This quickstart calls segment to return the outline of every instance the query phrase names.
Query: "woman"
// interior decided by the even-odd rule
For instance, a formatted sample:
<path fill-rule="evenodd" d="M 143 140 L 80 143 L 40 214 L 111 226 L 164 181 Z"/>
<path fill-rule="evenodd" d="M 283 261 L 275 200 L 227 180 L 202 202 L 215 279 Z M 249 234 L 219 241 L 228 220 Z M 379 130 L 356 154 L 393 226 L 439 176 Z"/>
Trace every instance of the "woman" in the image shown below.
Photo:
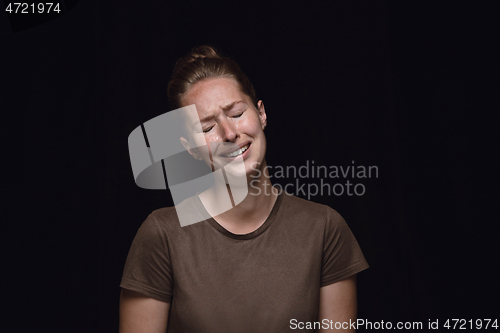
<path fill-rule="evenodd" d="M 193 157 L 205 161 L 214 171 L 221 167 L 216 158 L 243 161 L 248 192 L 241 202 L 232 201 L 233 207 L 229 210 L 210 213 L 224 192 L 232 195 L 230 185 L 216 186 L 193 198 L 197 209 L 208 211 L 210 217 L 203 221 L 182 227 L 174 207 L 156 210 L 147 218 L 136 235 L 128 256 L 121 284 L 122 290 L 120 301 L 120 332 L 284 332 L 294 329 L 309 331 L 326 331 L 334 327 L 336 322 L 347 322 L 356 318 L 356 273 L 368 267 L 356 240 L 340 215 L 331 208 L 295 197 L 272 187 L 265 160 L 266 140 L 264 133 L 267 117 L 263 102 L 257 99 L 252 85 L 234 61 L 222 56 L 211 47 L 203 46 L 194 49 L 177 63 L 167 92 L 174 109 L 195 104 L 201 130 L 191 138 L 181 137 L 182 143 Z M 205 140 L 204 148 L 200 148 L 200 140 Z"/>

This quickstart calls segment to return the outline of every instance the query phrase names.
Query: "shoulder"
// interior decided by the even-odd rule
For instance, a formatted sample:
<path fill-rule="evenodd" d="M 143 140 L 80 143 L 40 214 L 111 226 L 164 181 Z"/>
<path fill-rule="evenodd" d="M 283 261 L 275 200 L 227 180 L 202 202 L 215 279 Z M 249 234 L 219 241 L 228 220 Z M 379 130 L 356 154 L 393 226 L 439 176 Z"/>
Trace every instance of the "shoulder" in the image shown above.
<path fill-rule="evenodd" d="M 177 211 L 175 205 L 170 207 L 165 207 L 157 209 L 152 211 L 142 225 L 141 228 L 145 228 L 158 233 L 170 233 L 174 230 L 180 227 L 179 222 Z"/>
<path fill-rule="evenodd" d="M 168 230 L 172 228 L 175 224 L 175 207 L 166 207 L 152 211 L 142 223 L 137 231 L 137 232 L 133 242 L 146 244 L 165 240 L 165 236 L 169 233 Z"/>
<path fill-rule="evenodd" d="M 146 226 L 150 228 L 155 228 L 156 232 L 163 234 L 172 240 L 178 237 L 184 237 L 198 232 L 203 229 L 205 225 L 204 221 L 211 216 L 202 213 L 199 206 L 201 203 L 197 197 L 190 197 L 175 206 L 161 208 L 153 211 L 145 222 Z"/>
<path fill-rule="evenodd" d="M 176 212 L 174 207 L 166 207 L 154 210 L 147 216 L 138 229 L 135 238 L 136 241 L 148 242 L 156 239 L 160 239 L 169 234 L 171 229 L 175 228 L 176 225 L 178 225 Z"/>
<path fill-rule="evenodd" d="M 176 210 L 175 206 L 170 206 L 172 207 L 165 207 L 157 209 L 152 211 L 150 215 L 151 219 L 155 220 L 158 225 L 167 226 L 175 224 L 177 222 L 178 224 L 178 219 Z"/>
<path fill-rule="evenodd" d="M 183 216 L 187 215 L 191 212 L 198 211 L 197 202 L 199 199 L 195 196 L 186 198 L 175 206 L 167 207 L 160 208 L 153 211 L 150 215 L 151 218 L 155 220 L 161 228 L 174 228 L 180 226 L 179 215 Z"/>
<path fill-rule="evenodd" d="M 283 192 L 284 198 L 284 211 L 288 214 L 295 216 L 306 218 L 310 220 L 317 220 L 327 222 L 331 224 L 340 224 L 345 222 L 342 216 L 334 209 L 327 205 L 322 204 L 314 202 L 292 195 Z"/>

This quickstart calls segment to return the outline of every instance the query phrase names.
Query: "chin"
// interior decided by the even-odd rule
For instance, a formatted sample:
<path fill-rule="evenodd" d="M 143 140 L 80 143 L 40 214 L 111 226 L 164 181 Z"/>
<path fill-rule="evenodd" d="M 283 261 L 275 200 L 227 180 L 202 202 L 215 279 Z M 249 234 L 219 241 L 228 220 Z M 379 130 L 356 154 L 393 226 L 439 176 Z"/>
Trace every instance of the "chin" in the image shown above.
<path fill-rule="evenodd" d="M 247 176 L 248 177 L 253 176 L 251 175 L 259 176 L 262 172 L 261 166 L 263 162 L 248 160 L 246 161 L 245 162 L 245 168 Z"/>

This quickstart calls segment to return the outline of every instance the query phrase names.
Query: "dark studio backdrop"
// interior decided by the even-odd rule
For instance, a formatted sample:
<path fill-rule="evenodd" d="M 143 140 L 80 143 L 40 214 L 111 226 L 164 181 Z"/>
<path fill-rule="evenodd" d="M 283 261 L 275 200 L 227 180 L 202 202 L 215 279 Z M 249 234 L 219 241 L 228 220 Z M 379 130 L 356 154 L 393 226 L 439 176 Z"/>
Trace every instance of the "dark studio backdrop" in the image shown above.
<path fill-rule="evenodd" d="M 22 22 L 12 26 L 5 12 L 1 13 L 2 43 L 1 107 L 3 121 L 2 164 L 5 219 L 2 224 L 4 278 L 3 289 L 7 296 L 7 319 L 13 323 L 11 332 L 117 332 L 119 285 L 125 258 L 138 227 L 152 210 L 173 204 L 169 191 L 143 190 L 134 184 L 126 140 L 130 132 L 142 123 L 169 110 L 166 87 L 176 59 L 198 44 L 213 44 L 235 59 L 250 78 L 267 110 L 267 164 L 298 167 L 312 161 L 317 165 L 336 166 L 362 165 L 378 167 L 378 178 L 350 179 L 351 183 L 364 183 L 365 195 L 327 195 L 311 197 L 313 201 L 327 204 L 343 215 L 355 235 L 371 267 L 358 275 L 358 317 L 372 321 L 422 321 L 425 328 L 429 320 L 498 318 L 498 265 L 497 218 L 488 211 L 496 205 L 493 177 L 486 169 L 497 153 L 487 135 L 498 108 L 496 83 L 499 66 L 493 53 L 498 28 L 492 9 L 476 4 L 404 2 L 400 1 L 248 2 L 229 3 L 184 1 L 141 2 L 131 1 L 66 1 L 67 13 L 49 22 L 22 30 Z M 279 179 L 283 185 L 295 179 Z"/>

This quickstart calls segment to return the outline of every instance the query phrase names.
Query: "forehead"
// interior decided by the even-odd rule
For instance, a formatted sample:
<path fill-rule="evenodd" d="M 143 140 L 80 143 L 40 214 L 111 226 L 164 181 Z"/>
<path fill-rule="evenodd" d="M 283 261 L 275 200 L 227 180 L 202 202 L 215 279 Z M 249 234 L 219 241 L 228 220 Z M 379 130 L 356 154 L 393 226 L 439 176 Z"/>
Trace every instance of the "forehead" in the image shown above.
<path fill-rule="evenodd" d="M 244 94 L 240 89 L 237 81 L 231 78 L 215 78 L 213 79 L 205 79 L 198 82 L 193 85 L 182 98 L 182 105 L 188 105 L 195 104 L 198 111 L 198 113 L 208 113 L 217 111 L 226 107 L 236 101 L 243 101 L 248 102 L 249 97 Z"/>

